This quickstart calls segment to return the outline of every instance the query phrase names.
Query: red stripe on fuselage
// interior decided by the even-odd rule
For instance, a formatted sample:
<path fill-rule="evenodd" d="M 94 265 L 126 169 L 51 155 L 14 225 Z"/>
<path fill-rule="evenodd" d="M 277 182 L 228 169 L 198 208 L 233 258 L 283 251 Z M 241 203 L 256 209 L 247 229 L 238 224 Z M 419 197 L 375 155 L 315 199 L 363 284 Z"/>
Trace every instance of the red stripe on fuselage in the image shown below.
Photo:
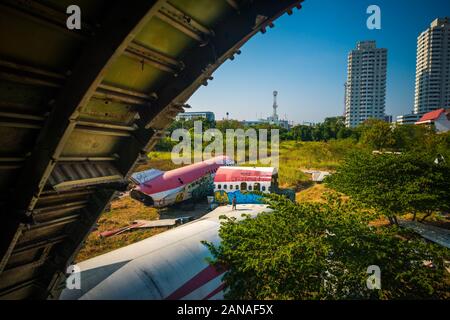
<path fill-rule="evenodd" d="M 213 266 L 210 265 L 204 269 L 177 289 L 164 299 L 169 300 L 178 300 L 184 297 L 205 284 L 210 281 L 219 276 L 225 272 L 225 270 L 219 271 Z"/>
<path fill-rule="evenodd" d="M 205 297 L 201 300 L 207 300 L 211 298 L 224 289 L 225 285 L 223 282 L 220 286 L 215 289 Z"/>

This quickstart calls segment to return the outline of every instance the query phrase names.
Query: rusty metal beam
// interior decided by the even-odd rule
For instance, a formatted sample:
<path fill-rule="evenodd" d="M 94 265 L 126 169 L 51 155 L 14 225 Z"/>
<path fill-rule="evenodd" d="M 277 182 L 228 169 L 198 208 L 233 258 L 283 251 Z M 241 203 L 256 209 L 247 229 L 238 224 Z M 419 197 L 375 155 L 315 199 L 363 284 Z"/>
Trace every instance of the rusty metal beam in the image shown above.
<path fill-rule="evenodd" d="M 142 44 L 135 40 L 130 43 L 129 48 L 139 52 L 143 55 L 148 57 L 152 59 L 158 60 L 167 65 L 170 65 L 176 68 L 181 69 L 183 68 L 183 62 L 177 60 L 165 54 L 161 53 L 146 46 Z"/>
<path fill-rule="evenodd" d="M 45 120 L 45 117 L 41 116 L 34 115 L 30 114 L 18 113 L 12 112 L 8 112 L 0 111 L 0 117 L 9 118 L 26 120 L 43 121 Z"/>
<path fill-rule="evenodd" d="M 98 189 L 92 196 L 87 208 L 82 209 L 82 216 L 83 218 L 82 223 L 69 226 L 72 229 L 68 231 L 71 236 L 71 240 L 65 249 L 66 256 L 57 257 L 56 265 L 52 267 L 59 270 L 64 269 L 68 264 L 72 264 L 75 258 L 76 253 L 79 251 L 82 245 L 94 227 L 99 214 L 105 210 L 105 208 L 111 200 L 115 193 L 114 191 L 108 190 Z M 52 299 L 57 298 L 61 289 L 61 283 L 64 283 L 65 277 L 64 272 L 56 272 L 49 281 L 48 290 L 48 298 Z M 48 267 L 49 270 L 48 274 L 55 271 Z"/>
<path fill-rule="evenodd" d="M 53 245 L 49 244 L 45 246 L 43 251 L 40 255 L 38 259 L 32 262 L 14 267 L 10 269 L 6 269 L 4 270 L 5 276 L 8 274 L 19 272 L 23 272 L 24 269 L 30 269 L 38 267 L 44 264 Z"/>
<path fill-rule="evenodd" d="M 42 125 L 38 124 L 29 123 L 25 122 L 15 121 L 10 121 L 12 120 L 5 121 L 0 118 L 0 127 L 23 128 L 21 129 L 34 129 L 38 130 L 42 128 Z"/>
<path fill-rule="evenodd" d="M 210 29 L 204 26 L 193 18 L 189 16 L 184 12 L 176 7 L 171 2 L 167 1 L 163 6 L 160 12 L 165 13 L 175 18 L 176 16 L 181 21 L 183 21 L 192 28 L 206 35 L 211 36 L 215 33 Z"/>
<path fill-rule="evenodd" d="M 9 299 L 10 295 L 14 293 L 16 293 L 23 289 L 34 286 L 37 280 L 36 278 L 20 283 L 12 287 L 8 288 L 4 291 L 0 292 L 0 299 Z"/>
<path fill-rule="evenodd" d="M 124 54 L 129 57 L 138 61 L 139 62 L 150 65 L 158 69 L 166 72 L 175 74 L 176 70 L 171 67 L 156 60 L 150 58 L 142 54 L 141 53 L 130 48 L 127 48 L 127 49 Z"/>
<path fill-rule="evenodd" d="M 59 158 L 66 141 L 75 128 L 78 109 L 86 104 L 101 83 L 105 70 L 122 54 L 132 40 L 134 34 L 143 27 L 150 17 L 154 15 L 157 8 L 153 7 L 157 1 L 140 0 L 131 2 L 119 1 L 114 5 L 107 19 L 91 43 L 85 50 L 72 74 L 61 91 L 54 105 L 53 111 L 50 115 L 42 134 L 43 138 L 39 141 L 26 164 L 22 174 L 19 178 L 15 189 L 21 192 L 14 192 L 11 203 L 19 211 L 29 211 L 33 210 L 40 193 L 56 163 L 55 159 Z"/>
<path fill-rule="evenodd" d="M 76 213 L 78 214 L 74 214 L 64 217 L 45 222 L 30 225 L 29 230 L 28 228 L 27 232 L 35 230 L 39 230 L 41 231 L 50 228 L 52 228 L 69 224 L 76 221 L 79 217 L 81 213 Z"/>
<path fill-rule="evenodd" d="M 147 98 L 138 97 L 134 95 L 130 95 L 112 91 L 103 89 L 104 88 L 99 88 L 93 95 L 93 97 L 102 100 L 117 102 L 126 104 L 137 105 L 150 105 L 150 102 L 151 96 L 145 97 Z"/>
<path fill-rule="evenodd" d="M 41 79 L 37 77 L 22 75 L 18 75 L 18 74 L 0 70 L 0 79 L 7 81 L 12 82 L 23 84 L 39 86 L 44 86 L 49 87 L 58 88 L 62 87 L 62 84 L 52 80 L 49 80 Z"/>
<path fill-rule="evenodd" d="M 16 183 L 11 191 L 8 201 L 2 209 L 4 220 L 0 228 L 0 272 L 6 264 L 23 230 L 24 221 L 28 221 L 31 213 L 38 201 L 40 195 L 69 137 L 75 128 L 80 109 L 87 104 L 100 84 L 106 71 L 124 51 L 133 39 L 135 34 L 141 30 L 158 9 L 157 1 L 141 0 L 129 2 L 124 0 L 120 0 L 111 4 L 107 15 L 97 33 L 84 49 L 70 75 L 60 91 L 38 140 L 30 155 L 25 162 Z M 54 221 L 51 223 L 62 224 L 76 221 L 79 217 L 78 215 L 68 220 Z M 98 217 L 99 212 L 95 212 L 94 220 Z M 11 80 L 24 81 L 13 77 Z M 48 283 L 43 284 L 47 288 Z M 51 227 L 50 223 L 47 227 Z"/>
<path fill-rule="evenodd" d="M 77 125 L 77 127 L 79 126 L 88 127 L 101 128 L 114 130 L 121 131 L 129 131 L 131 132 L 136 130 L 136 126 L 130 126 L 118 125 L 101 122 L 87 121 L 78 120 L 76 121 Z"/>
<path fill-rule="evenodd" d="M 165 22 L 181 32 L 195 40 L 200 42 L 204 42 L 208 36 L 212 36 L 214 32 L 202 25 L 191 17 L 188 16 L 183 12 L 172 5 L 166 1 L 157 13 L 156 16 L 161 20 Z"/>
<path fill-rule="evenodd" d="M 130 137 L 132 134 L 128 131 L 113 129 L 104 128 L 88 126 L 83 126 L 77 125 L 75 129 L 75 130 L 86 133 L 97 135 L 117 136 L 118 137 Z"/>
<path fill-rule="evenodd" d="M 16 249 L 13 253 L 12 255 L 20 254 L 25 252 L 42 248 L 46 247 L 50 245 L 54 245 L 62 242 L 67 236 L 68 235 L 62 235 L 60 236 L 51 238 L 36 242 L 36 243 L 26 245 Z"/>
<path fill-rule="evenodd" d="M 29 73 L 48 77 L 58 79 L 65 80 L 66 76 L 62 74 L 44 69 L 17 63 L 10 61 L 2 59 L 0 59 L 0 66 L 20 71 L 28 72 Z"/>
<path fill-rule="evenodd" d="M 9 127 L 29 129 L 41 129 L 43 125 L 43 121 L 45 120 L 45 117 L 32 115 L 28 114 L 9 112 L 4 112 L 0 111 L 0 127 Z"/>
<path fill-rule="evenodd" d="M 156 93 L 154 93 L 148 94 L 118 87 L 110 84 L 103 83 L 99 85 L 99 88 L 105 91 L 113 92 L 119 94 L 127 96 L 139 98 L 150 101 L 157 99 L 157 97 Z"/>
<path fill-rule="evenodd" d="M 10 157 L 12 158 L 1 157 L 0 160 L 0 169 L 7 170 L 20 169 L 23 165 L 24 160 L 25 162 L 25 158 L 16 158 Z"/>
<path fill-rule="evenodd" d="M 62 157 L 58 159 L 60 163 L 61 162 L 81 162 L 85 161 L 92 162 L 100 162 L 115 161 L 120 157 L 116 156 L 112 156 L 114 157 Z"/>

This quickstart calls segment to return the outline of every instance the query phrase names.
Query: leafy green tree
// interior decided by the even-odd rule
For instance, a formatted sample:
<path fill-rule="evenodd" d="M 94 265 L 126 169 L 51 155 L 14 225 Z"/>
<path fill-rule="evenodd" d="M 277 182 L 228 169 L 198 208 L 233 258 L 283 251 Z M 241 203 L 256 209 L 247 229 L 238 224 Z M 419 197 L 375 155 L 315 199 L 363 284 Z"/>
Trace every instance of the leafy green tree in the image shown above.
<path fill-rule="evenodd" d="M 237 120 L 219 120 L 221 121 L 216 121 L 216 128 L 220 130 L 223 134 L 226 132 L 226 129 L 234 129 L 234 130 L 238 129 L 242 129 L 245 127 Z"/>
<path fill-rule="evenodd" d="M 249 216 L 242 221 L 226 217 L 220 230 L 221 243 L 216 246 L 210 243 L 206 243 L 212 254 L 210 262 L 218 268 L 227 268 L 223 279 L 226 285 L 226 299 L 386 299 L 409 298 L 441 298 L 448 294 L 448 284 L 442 281 L 446 273 L 443 261 L 449 256 L 448 250 L 431 243 L 426 243 L 410 232 L 396 227 L 372 227 L 369 222 L 378 216 L 371 211 L 362 210 L 350 201 L 342 202 L 337 197 L 329 198 L 327 204 L 294 203 L 279 195 L 272 195 L 267 201 L 274 212 L 262 213 L 252 220 Z M 370 290 L 367 285 L 367 268 L 372 265 L 380 266 L 381 274 L 381 290 Z M 433 268 L 424 266 L 423 260 L 432 261 Z"/>
<path fill-rule="evenodd" d="M 336 173 L 326 179 L 326 183 L 332 188 L 349 196 L 363 205 L 374 209 L 388 217 L 392 224 L 397 224 L 397 214 L 424 212 L 428 216 L 435 211 L 448 210 L 450 203 L 449 199 L 450 181 L 450 167 L 444 163 L 439 165 L 434 163 L 434 158 L 422 153 L 384 154 L 373 154 L 366 152 L 354 152 L 349 155 L 338 169 Z"/>
<path fill-rule="evenodd" d="M 397 125 L 393 131 L 393 135 L 395 142 L 395 146 L 397 150 L 407 151 L 418 150 L 424 150 L 428 137 L 426 136 L 435 135 L 435 134 L 430 128 L 426 126 L 412 125 Z"/>
<path fill-rule="evenodd" d="M 384 121 L 376 119 L 369 119 L 362 125 L 361 130 L 361 143 L 374 149 L 379 150 L 383 150 L 390 147 L 394 146 L 395 142 L 393 135 L 393 131 L 390 124 Z"/>

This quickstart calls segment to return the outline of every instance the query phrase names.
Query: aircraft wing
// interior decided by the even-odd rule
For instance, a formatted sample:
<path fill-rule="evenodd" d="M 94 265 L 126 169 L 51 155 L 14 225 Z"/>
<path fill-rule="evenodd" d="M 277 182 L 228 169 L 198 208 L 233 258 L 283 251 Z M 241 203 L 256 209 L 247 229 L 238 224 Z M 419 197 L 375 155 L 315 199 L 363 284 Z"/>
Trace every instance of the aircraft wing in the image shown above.
<path fill-rule="evenodd" d="M 160 170 L 154 169 L 150 169 L 145 171 L 139 172 L 132 174 L 132 175 L 130 179 L 136 184 L 142 184 L 151 180 L 163 174 L 165 172 Z"/>

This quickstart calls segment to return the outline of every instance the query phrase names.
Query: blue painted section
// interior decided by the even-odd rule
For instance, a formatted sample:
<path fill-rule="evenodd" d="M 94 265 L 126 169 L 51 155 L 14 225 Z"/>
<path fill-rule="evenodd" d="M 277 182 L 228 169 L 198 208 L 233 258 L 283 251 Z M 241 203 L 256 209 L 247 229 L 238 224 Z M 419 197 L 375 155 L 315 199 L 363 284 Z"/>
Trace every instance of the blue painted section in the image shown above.
<path fill-rule="evenodd" d="M 224 199 L 228 198 L 228 204 L 231 204 L 234 197 L 235 195 L 236 197 L 237 204 L 259 204 L 263 203 L 261 194 L 259 195 L 249 192 L 242 192 L 238 190 L 231 192 L 225 192 L 224 190 L 220 190 L 215 192 L 215 201 L 219 203 L 224 203 L 227 201 Z"/>

